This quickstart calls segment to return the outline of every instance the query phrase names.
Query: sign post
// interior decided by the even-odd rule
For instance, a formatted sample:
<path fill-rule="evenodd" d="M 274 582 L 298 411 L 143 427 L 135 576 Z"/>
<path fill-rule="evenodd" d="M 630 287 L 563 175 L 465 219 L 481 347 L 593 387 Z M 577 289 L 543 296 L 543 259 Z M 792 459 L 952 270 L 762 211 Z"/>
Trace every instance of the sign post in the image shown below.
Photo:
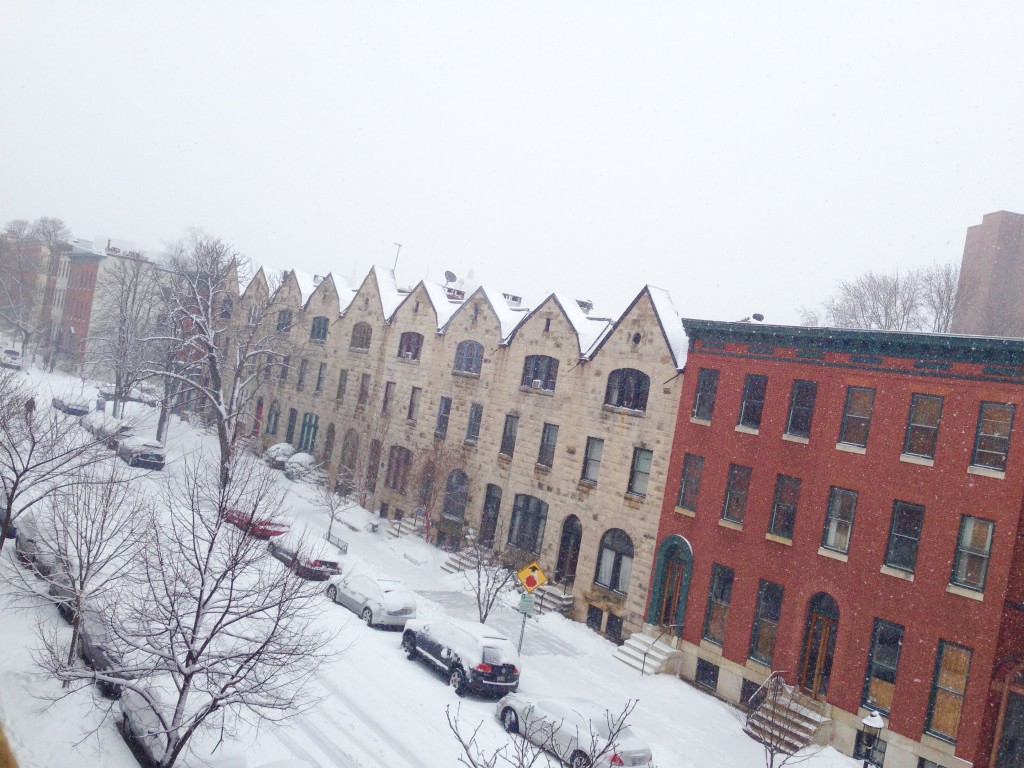
<path fill-rule="evenodd" d="M 527 617 L 533 613 L 535 601 L 533 591 L 547 582 L 547 578 L 535 560 L 519 571 L 516 576 L 526 591 L 521 597 L 520 604 L 518 610 L 523 614 L 520 636 L 517 650 L 521 653 Z"/>

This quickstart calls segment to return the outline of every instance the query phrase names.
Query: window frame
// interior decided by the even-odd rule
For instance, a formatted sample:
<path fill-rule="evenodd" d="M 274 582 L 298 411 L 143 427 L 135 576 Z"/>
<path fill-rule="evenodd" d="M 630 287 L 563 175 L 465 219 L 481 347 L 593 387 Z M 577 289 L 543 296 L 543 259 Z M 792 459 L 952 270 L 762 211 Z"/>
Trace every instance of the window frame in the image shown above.
<path fill-rule="evenodd" d="M 372 376 L 368 373 L 362 373 L 360 379 L 359 389 L 357 401 L 357 406 L 364 406 L 368 405 L 372 383 Z"/>
<path fill-rule="evenodd" d="M 418 418 L 418 414 L 422 393 L 422 388 L 413 386 L 410 391 L 410 396 L 406 418 L 408 422 L 416 422 Z"/>
<path fill-rule="evenodd" d="M 598 481 L 605 439 L 588 436 L 585 448 L 580 478 L 581 482 L 590 483 L 596 485 Z M 594 455 L 596 447 L 596 456 Z"/>
<path fill-rule="evenodd" d="M 915 571 L 921 536 L 925 511 L 926 506 L 894 499 L 888 539 L 883 562 L 885 566 L 911 574 Z M 900 512 L 905 510 L 910 513 L 918 513 L 916 531 L 898 531 L 897 526 Z M 905 545 L 910 547 L 911 553 L 909 568 L 905 563 L 900 563 L 896 553 L 898 546 L 901 542 L 912 542 Z"/>
<path fill-rule="evenodd" d="M 631 537 L 619 527 L 606 530 L 599 543 L 597 559 L 595 569 L 594 584 L 605 589 L 620 595 L 628 595 L 631 572 L 635 553 L 635 549 Z M 603 581 L 602 571 L 607 571 L 607 580 Z"/>
<path fill-rule="evenodd" d="M 342 403 L 347 389 L 348 375 L 348 369 L 339 370 L 338 386 L 337 387 L 335 400 Z"/>
<path fill-rule="evenodd" d="M 928 707 L 925 724 L 925 733 L 950 743 L 956 743 L 958 733 L 948 734 L 938 730 L 934 724 L 937 702 L 940 696 L 940 691 L 950 695 L 954 698 L 959 700 L 956 728 L 958 732 L 963 712 L 963 705 L 966 698 L 966 692 L 969 681 L 970 667 L 973 660 L 973 651 L 970 647 L 942 639 L 940 639 L 937 647 L 935 667 L 930 691 Z M 963 687 L 960 691 L 940 685 L 940 680 L 942 676 L 942 664 L 945 658 L 946 652 L 950 647 L 967 652 L 967 663 L 963 678 Z"/>
<path fill-rule="evenodd" d="M 397 383 L 394 381 L 386 381 L 382 401 L 381 414 L 390 414 L 397 388 Z"/>
<path fill-rule="evenodd" d="M 310 341 L 325 341 L 328 335 L 329 323 L 329 318 L 325 316 L 316 316 L 311 320 Z"/>
<path fill-rule="evenodd" d="M 392 445 L 389 449 L 388 463 L 386 469 L 384 483 L 385 487 L 396 492 L 401 495 L 406 495 L 408 479 L 412 463 L 412 452 L 406 447 L 402 445 Z"/>
<path fill-rule="evenodd" d="M 760 579 L 751 630 L 751 637 L 748 655 L 752 660 L 770 667 L 772 663 L 781 615 L 784 596 L 784 586 L 766 579 Z M 771 626 L 771 639 L 769 653 L 765 656 L 759 655 L 761 632 L 764 626 Z M 777 614 L 773 619 L 764 608 L 772 606 L 768 601 L 769 590 L 778 589 Z"/>
<path fill-rule="evenodd" d="M 470 444 L 474 444 L 478 443 L 482 423 L 483 411 L 484 407 L 482 403 L 471 403 L 467 422 L 465 443 Z"/>
<path fill-rule="evenodd" d="M 401 333 L 397 354 L 398 358 L 410 361 L 419 361 L 422 353 L 424 338 L 422 334 L 414 331 L 406 331 Z"/>
<path fill-rule="evenodd" d="M 916 456 L 934 460 L 938 437 L 944 400 L 943 396 L 920 393 L 912 393 L 910 405 L 908 411 L 904 442 L 902 451 L 903 455 Z M 918 404 L 927 401 L 938 401 L 938 412 L 934 425 L 914 422 Z M 915 442 L 915 435 L 922 435 L 925 442 L 930 443 L 929 449 L 925 452 L 917 450 L 912 450 L 912 442 Z"/>
<path fill-rule="evenodd" d="M 841 423 L 838 443 L 855 446 L 866 449 L 869 438 L 876 388 L 856 385 L 848 385 Z M 855 401 L 855 395 L 861 392 L 870 393 L 870 398 L 867 415 L 855 414 L 851 411 L 851 406 Z M 858 442 L 855 432 L 859 426 L 863 426 L 863 442 Z"/>
<path fill-rule="evenodd" d="M 326 376 L 327 366 L 327 362 L 320 362 L 318 368 L 317 377 L 315 385 L 314 392 L 319 393 L 323 392 L 323 387 Z"/>
<path fill-rule="evenodd" d="M 523 372 L 521 382 L 521 388 L 534 389 L 547 392 L 556 392 L 559 363 L 559 359 L 546 355 L 538 354 L 534 355 L 527 355 L 524 360 Z M 539 388 L 532 385 L 535 381 L 541 381 Z"/>
<path fill-rule="evenodd" d="M 699 496 L 705 458 L 701 455 L 685 453 L 680 480 L 680 486 L 676 506 L 696 513 Z M 692 496 L 692 505 L 687 502 L 691 501 L 686 496 Z"/>
<path fill-rule="evenodd" d="M 637 497 L 646 497 L 650 477 L 653 467 L 653 451 L 645 448 L 635 447 L 633 453 L 629 480 L 627 488 L 627 494 Z M 639 466 L 641 457 L 646 453 L 647 463 L 646 471 Z"/>
<path fill-rule="evenodd" d="M 527 494 L 516 494 L 514 501 L 508 532 L 507 544 L 522 551 L 539 554 L 542 546 L 548 513 L 549 505 L 540 498 Z"/>
<path fill-rule="evenodd" d="M 514 454 L 517 438 L 520 417 L 518 413 L 507 413 L 505 417 L 501 441 L 499 448 L 499 454 L 511 458 L 515 455 Z"/>
<path fill-rule="evenodd" d="M 611 407 L 645 413 L 650 391 L 650 377 L 642 371 L 634 368 L 626 367 L 613 370 L 608 376 L 606 386 L 604 405 Z"/>
<path fill-rule="evenodd" d="M 792 540 L 794 535 L 795 522 L 799 507 L 799 498 L 802 486 L 802 478 L 779 473 L 777 477 L 768 532 L 773 535 Z M 795 498 L 791 503 L 782 499 L 784 486 L 794 484 L 788 481 L 795 481 Z M 780 512 L 784 513 L 789 511 L 789 521 L 788 530 L 780 524 Z M 781 520 L 784 521 L 786 516 L 782 513 Z"/>
<path fill-rule="evenodd" d="M 301 358 L 296 385 L 296 390 L 302 390 L 308 373 L 309 361 L 307 358 Z"/>
<path fill-rule="evenodd" d="M 831 485 L 828 499 L 822 535 L 821 547 L 825 549 L 843 554 L 848 554 L 856 515 L 856 508 L 859 497 L 858 491 Z M 830 524 L 832 520 L 847 524 L 845 546 L 841 548 L 834 543 L 834 541 L 830 542 Z M 841 497 L 847 497 L 848 493 L 852 495 L 853 502 L 849 520 L 845 520 L 841 517 L 833 514 L 835 505 L 834 499 L 838 500 L 841 507 Z M 832 538 L 835 539 L 838 526 L 832 529 Z"/>
<path fill-rule="evenodd" d="M 452 406 L 453 398 L 449 396 L 440 396 L 434 432 L 435 436 L 442 439 L 447 436 Z"/>
<path fill-rule="evenodd" d="M 712 420 L 717 394 L 717 389 L 720 377 L 720 370 L 711 368 L 701 368 L 698 373 L 695 391 L 693 408 L 691 414 L 691 418 L 709 422 Z"/>
<path fill-rule="evenodd" d="M 735 576 L 734 569 L 714 562 L 711 576 L 702 633 L 702 638 L 722 648 L 724 641 L 732 592 L 734 586 Z M 720 620 L 720 636 L 716 637 L 712 632 L 713 622 Z M 720 617 L 713 616 L 715 606 L 719 606 Z"/>
<path fill-rule="evenodd" d="M 742 525 L 745 517 L 746 506 L 749 495 L 752 476 L 752 467 L 730 463 L 722 509 L 721 519 Z M 732 515 L 731 511 L 733 499 L 740 499 L 738 517 Z M 737 483 L 745 473 L 745 488 L 740 488 Z"/>
<path fill-rule="evenodd" d="M 319 414 L 312 412 L 307 412 L 303 414 L 300 430 L 298 449 L 300 452 L 313 453 L 315 449 L 315 445 L 318 432 L 319 422 Z"/>
<path fill-rule="evenodd" d="M 984 592 L 987 579 L 987 573 L 991 558 L 992 546 L 994 539 L 995 521 L 971 515 L 962 515 L 958 531 L 950 579 L 950 584 L 957 587 L 977 592 Z M 971 551 L 970 547 L 964 544 L 965 535 L 969 522 L 973 530 L 974 523 L 982 523 L 988 526 L 988 534 L 984 551 Z M 957 575 L 961 569 L 966 570 L 965 557 L 972 557 L 981 558 L 982 563 L 980 579 L 978 583 L 971 582 L 964 578 Z"/>
<path fill-rule="evenodd" d="M 276 329 L 277 333 L 289 333 L 292 327 L 293 315 L 292 310 L 286 309 L 280 309 L 277 316 Z"/>
<path fill-rule="evenodd" d="M 549 469 L 553 467 L 553 462 L 555 455 L 557 444 L 557 440 L 559 427 L 555 424 L 544 422 L 542 428 L 541 436 L 536 464 Z"/>
<path fill-rule="evenodd" d="M 747 373 L 745 377 L 744 385 L 738 417 L 737 425 L 751 430 L 760 430 L 767 391 L 768 377 L 764 375 Z"/>
<path fill-rule="evenodd" d="M 1005 472 L 1015 413 L 1015 403 L 1000 403 L 992 401 L 982 401 L 979 405 L 979 413 L 976 428 L 975 438 L 971 458 L 971 466 L 996 471 Z M 985 413 L 988 407 L 1009 408 L 1009 418 L 1005 437 L 995 433 L 987 434 L 982 431 L 983 425 L 986 420 Z M 987 439 L 996 440 L 1004 449 L 1000 452 L 982 448 L 982 442 Z M 1002 458 L 995 464 L 979 462 L 980 453 L 992 454 Z"/>
<path fill-rule="evenodd" d="M 811 429 L 813 422 L 813 415 L 816 402 L 817 382 L 810 380 L 798 380 L 793 380 L 785 434 L 792 436 L 809 439 Z M 805 413 L 806 419 L 806 428 L 797 428 L 797 416 Z M 802 389 L 809 390 L 809 399 L 805 393 L 800 393 Z M 809 402 L 801 402 L 801 400 L 809 400 Z"/>
<path fill-rule="evenodd" d="M 893 695 L 895 688 L 898 668 L 905 631 L 905 626 L 879 618 L 875 618 L 871 638 L 867 660 L 861 699 L 861 706 L 877 711 L 887 716 L 891 713 L 891 703 L 886 707 L 882 702 L 871 697 L 871 683 L 875 676 L 873 673 L 876 668 L 890 673 L 892 680 L 887 680 L 879 675 L 879 680 L 892 686 Z M 895 659 L 889 666 L 887 659 L 884 663 L 878 659 L 879 640 L 882 630 L 887 630 L 897 632 L 899 636 L 896 644 Z"/>
<path fill-rule="evenodd" d="M 458 343 L 456 347 L 452 370 L 457 373 L 474 376 L 480 376 L 482 371 L 483 355 L 483 345 L 479 342 L 472 339 L 466 339 Z"/>
<path fill-rule="evenodd" d="M 369 351 L 372 341 L 372 328 L 368 322 L 360 321 L 353 326 L 350 336 L 349 350 L 365 351 Z"/>

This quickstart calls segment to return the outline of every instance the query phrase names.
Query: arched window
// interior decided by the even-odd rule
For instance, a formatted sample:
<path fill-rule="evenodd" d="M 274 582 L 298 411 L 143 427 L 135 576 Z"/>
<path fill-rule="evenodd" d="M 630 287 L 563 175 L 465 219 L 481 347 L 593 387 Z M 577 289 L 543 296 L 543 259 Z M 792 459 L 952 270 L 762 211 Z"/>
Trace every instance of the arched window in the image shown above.
<path fill-rule="evenodd" d="M 447 480 L 443 505 L 442 516 L 447 519 L 459 522 L 463 522 L 468 498 L 468 477 L 462 470 L 456 469 L 450 473 Z"/>
<path fill-rule="evenodd" d="M 517 494 L 514 501 L 512 516 L 509 529 L 508 544 L 519 549 L 536 554 L 540 552 L 549 505 L 538 498 L 524 494 Z"/>
<path fill-rule="evenodd" d="M 650 385 L 650 377 L 641 371 L 630 368 L 623 368 L 612 371 L 608 378 L 605 399 L 605 405 L 640 411 L 645 411 Z"/>
<path fill-rule="evenodd" d="M 328 427 L 326 434 L 325 444 L 323 452 L 323 458 L 324 462 L 329 463 L 333 454 L 335 439 L 335 427 L 332 422 Z"/>
<path fill-rule="evenodd" d="M 481 374 L 483 356 L 483 346 L 478 342 L 471 340 L 465 340 L 457 344 L 453 369 L 458 372 L 475 375 Z"/>
<path fill-rule="evenodd" d="M 365 322 L 359 322 L 353 328 L 350 343 L 350 349 L 367 350 L 369 349 L 372 336 L 372 331 L 370 325 Z"/>
<path fill-rule="evenodd" d="M 559 363 L 557 359 L 544 355 L 530 355 L 525 358 L 521 386 L 548 391 L 555 391 Z"/>
<path fill-rule="evenodd" d="M 329 319 L 324 316 L 313 317 L 311 325 L 310 339 L 316 341 L 322 341 L 326 339 L 329 325 Z"/>
<path fill-rule="evenodd" d="M 398 357 L 403 359 L 412 360 L 419 360 L 421 354 L 423 342 L 423 336 L 415 332 L 405 332 L 401 334 L 398 350 Z"/>
<path fill-rule="evenodd" d="M 630 536 L 620 529 L 610 529 L 602 537 L 599 550 L 597 570 L 595 577 L 595 583 L 610 590 L 623 594 L 627 594 L 634 553 L 633 545 Z"/>
<path fill-rule="evenodd" d="M 280 407 L 277 401 L 273 401 L 268 411 L 266 425 L 266 433 L 270 435 L 276 435 L 278 430 L 278 424 L 280 416 Z"/>

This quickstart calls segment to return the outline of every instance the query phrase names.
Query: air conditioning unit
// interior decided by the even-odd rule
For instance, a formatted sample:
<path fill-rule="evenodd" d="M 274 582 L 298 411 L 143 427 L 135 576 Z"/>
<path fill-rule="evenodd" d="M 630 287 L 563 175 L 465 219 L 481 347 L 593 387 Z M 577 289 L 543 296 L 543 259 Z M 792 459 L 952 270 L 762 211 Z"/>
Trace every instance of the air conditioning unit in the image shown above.
<path fill-rule="evenodd" d="M 403 353 L 403 357 L 410 360 L 413 359 L 413 352 L 411 351 L 406 351 Z"/>
<path fill-rule="evenodd" d="M 537 379 L 533 380 L 531 385 L 533 389 L 541 389 L 543 386 L 543 381 L 541 380 Z"/>

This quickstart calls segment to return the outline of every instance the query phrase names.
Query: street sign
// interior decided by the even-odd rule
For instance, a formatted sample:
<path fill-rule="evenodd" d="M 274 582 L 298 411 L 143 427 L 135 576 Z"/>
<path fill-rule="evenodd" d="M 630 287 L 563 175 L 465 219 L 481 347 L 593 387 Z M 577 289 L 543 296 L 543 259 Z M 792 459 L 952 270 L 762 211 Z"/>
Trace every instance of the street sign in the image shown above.
<path fill-rule="evenodd" d="M 533 615 L 535 599 L 533 595 L 529 593 L 524 593 L 521 597 L 518 610 L 525 615 Z"/>
<path fill-rule="evenodd" d="M 538 587 L 546 583 L 547 579 L 539 567 L 538 563 L 534 561 L 518 572 L 517 577 L 527 592 L 531 593 Z"/>

